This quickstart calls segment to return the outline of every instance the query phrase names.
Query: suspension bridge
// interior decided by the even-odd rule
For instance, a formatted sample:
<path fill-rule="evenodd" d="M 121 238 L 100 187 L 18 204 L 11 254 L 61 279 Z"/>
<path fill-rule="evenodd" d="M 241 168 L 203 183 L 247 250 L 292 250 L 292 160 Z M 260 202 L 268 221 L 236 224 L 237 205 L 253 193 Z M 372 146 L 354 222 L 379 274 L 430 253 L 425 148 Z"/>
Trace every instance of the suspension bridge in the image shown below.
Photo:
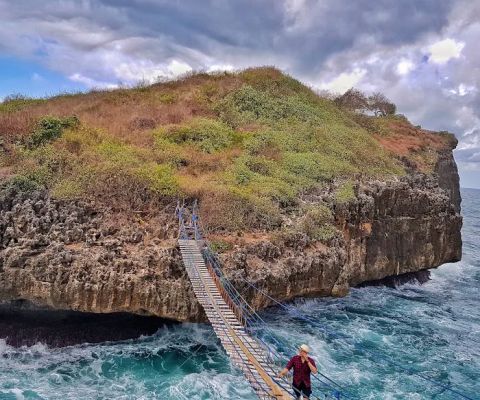
<path fill-rule="evenodd" d="M 222 345 L 234 365 L 241 370 L 258 398 L 264 400 L 290 400 L 295 398 L 291 388 L 291 375 L 280 378 L 278 374 L 288 360 L 285 356 L 278 352 L 277 348 L 281 348 L 293 354 L 297 348 L 279 340 L 275 335 L 269 334 L 268 326 L 224 275 L 219 261 L 203 236 L 200 225 L 196 201 L 191 211 L 178 204 L 176 209 L 179 225 L 179 237 L 178 241 L 184 265 L 195 294 Z M 312 376 L 317 386 L 315 391 L 319 394 L 312 395 L 310 399 L 357 399 L 349 391 L 320 371 L 317 375 Z M 444 393 L 449 393 L 460 399 L 475 400 L 454 388 L 436 381 L 411 369 L 404 368 L 405 372 L 418 376 L 439 389 Z M 287 311 L 292 308 L 274 299 L 246 279 L 245 284 Z M 296 315 L 301 319 L 323 330 L 326 329 L 310 318 Z M 268 341 L 261 338 L 267 336 Z"/>

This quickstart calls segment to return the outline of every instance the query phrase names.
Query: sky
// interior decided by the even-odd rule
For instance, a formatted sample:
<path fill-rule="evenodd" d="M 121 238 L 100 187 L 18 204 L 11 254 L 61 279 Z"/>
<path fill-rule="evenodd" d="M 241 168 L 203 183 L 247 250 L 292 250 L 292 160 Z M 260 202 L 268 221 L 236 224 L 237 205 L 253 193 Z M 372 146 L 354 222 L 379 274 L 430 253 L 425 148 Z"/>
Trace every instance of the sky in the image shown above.
<path fill-rule="evenodd" d="M 460 142 L 455 153 L 463 187 L 480 187 L 480 0 L 291 0 L 0 0 L 0 100 L 9 94 L 18 93 L 36 97 L 94 88 L 106 88 L 171 78 L 193 70 L 215 71 L 240 69 L 252 66 L 270 65 L 278 67 L 317 90 L 328 90 L 341 93 L 353 86 L 367 92 L 381 91 L 395 103 L 399 112 L 405 114 L 415 125 L 434 130 L 446 130 L 455 134 Z"/>

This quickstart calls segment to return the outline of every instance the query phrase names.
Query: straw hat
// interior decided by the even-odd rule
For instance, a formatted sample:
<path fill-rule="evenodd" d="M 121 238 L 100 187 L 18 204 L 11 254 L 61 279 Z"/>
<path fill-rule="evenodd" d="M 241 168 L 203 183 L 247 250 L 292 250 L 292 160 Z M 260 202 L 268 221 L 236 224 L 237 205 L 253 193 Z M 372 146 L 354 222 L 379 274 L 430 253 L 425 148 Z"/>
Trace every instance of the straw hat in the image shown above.
<path fill-rule="evenodd" d="M 303 352 L 309 353 L 310 351 L 310 349 L 308 345 L 304 344 L 303 343 L 300 347 L 300 350 L 305 351 Z"/>

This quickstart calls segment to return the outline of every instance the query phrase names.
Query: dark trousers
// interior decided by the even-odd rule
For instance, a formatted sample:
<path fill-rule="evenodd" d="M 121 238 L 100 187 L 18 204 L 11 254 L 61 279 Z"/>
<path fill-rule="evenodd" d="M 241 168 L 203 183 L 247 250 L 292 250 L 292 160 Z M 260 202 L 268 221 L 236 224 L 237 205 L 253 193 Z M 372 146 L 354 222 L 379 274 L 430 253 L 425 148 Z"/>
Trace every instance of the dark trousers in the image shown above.
<path fill-rule="evenodd" d="M 301 382 L 301 383 L 297 385 L 293 384 L 292 387 L 296 398 L 299 399 L 302 394 L 306 397 L 309 398 L 312 392 L 311 387 L 308 387 L 304 384 L 306 383 Z"/>

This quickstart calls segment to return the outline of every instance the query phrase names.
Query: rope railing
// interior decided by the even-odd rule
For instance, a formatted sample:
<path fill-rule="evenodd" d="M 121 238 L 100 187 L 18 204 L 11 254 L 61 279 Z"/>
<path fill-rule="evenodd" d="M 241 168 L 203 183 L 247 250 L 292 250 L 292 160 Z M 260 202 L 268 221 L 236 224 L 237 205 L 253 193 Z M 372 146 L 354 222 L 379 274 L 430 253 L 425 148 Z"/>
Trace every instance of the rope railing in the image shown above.
<path fill-rule="evenodd" d="M 265 399 L 272 399 L 269 393 L 264 389 L 262 384 L 250 370 L 242 361 L 241 355 L 231 338 L 227 329 L 227 324 L 222 325 L 220 329 L 222 330 L 223 334 L 222 336 L 229 342 L 231 350 L 235 352 L 233 356 L 235 362 L 245 375 L 247 379 L 250 383 L 252 387 L 258 395 Z M 194 274 L 196 278 L 201 279 L 200 275 L 196 269 L 192 269 L 192 273 Z M 187 260 L 193 262 L 193 259 L 188 260 L 188 257 Z M 213 304 L 210 305 L 213 307 Z"/>
<path fill-rule="evenodd" d="M 454 388 L 449 385 L 446 385 L 422 374 L 412 368 L 406 367 L 393 360 L 392 357 L 384 353 L 380 353 L 373 350 L 362 348 L 361 350 L 365 353 L 370 355 L 377 362 L 375 359 L 378 355 L 379 359 L 385 360 L 407 373 L 414 375 L 426 381 L 440 389 L 451 393 L 463 399 L 470 400 L 476 400 L 468 395 L 467 395 Z M 271 301 L 276 305 L 284 309 L 289 312 L 293 312 L 297 318 L 309 323 L 310 325 L 322 330 L 326 335 L 330 335 L 336 338 L 353 339 L 352 337 L 344 334 L 340 335 L 336 332 L 332 332 L 316 320 L 304 315 L 298 308 L 293 305 L 287 305 L 284 303 L 277 300 L 261 289 L 246 279 L 240 278 L 240 279 L 253 289 L 260 293 Z"/>
<path fill-rule="evenodd" d="M 269 364 L 269 370 L 272 378 L 278 385 L 286 390 L 290 390 L 288 377 L 279 380 L 276 376 L 289 359 L 286 356 L 280 353 L 271 345 L 263 340 L 257 333 L 257 330 L 262 332 L 272 342 L 278 347 L 287 349 L 296 352 L 294 347 L 278 339 L 273 333 L 269 331 L 265 322 L 224 275 L 219 260 L 203 236 L 198 215 L 197 205 L 195 201 L 192 211 L 189 224 L 185 225 L 185 216 L 184 207 L 177 206 L 176 212 L 179 219 L 180 234 L 180 238 L 201 241 L 204 245 L 202 252 L 204 258 L 209 272 L 225 302 L 238 318 L 246 331 L 254 335 L 257 343 L 264 351 L 267 357 Z M 335 382 L 322 373 L 318 372 L 321 377 L 313 374 L 313 379 L 321 386 L 321 390 L 324 394 L 323 399 L 348 399 L 353 398 L 343 390 L 340 385 Z M 321 399 L 314 395 L 313 399 Z M 279 370 L 273 369 L 274 365 Z M 284 388 L 286 384 L 288 389 Z"/>

